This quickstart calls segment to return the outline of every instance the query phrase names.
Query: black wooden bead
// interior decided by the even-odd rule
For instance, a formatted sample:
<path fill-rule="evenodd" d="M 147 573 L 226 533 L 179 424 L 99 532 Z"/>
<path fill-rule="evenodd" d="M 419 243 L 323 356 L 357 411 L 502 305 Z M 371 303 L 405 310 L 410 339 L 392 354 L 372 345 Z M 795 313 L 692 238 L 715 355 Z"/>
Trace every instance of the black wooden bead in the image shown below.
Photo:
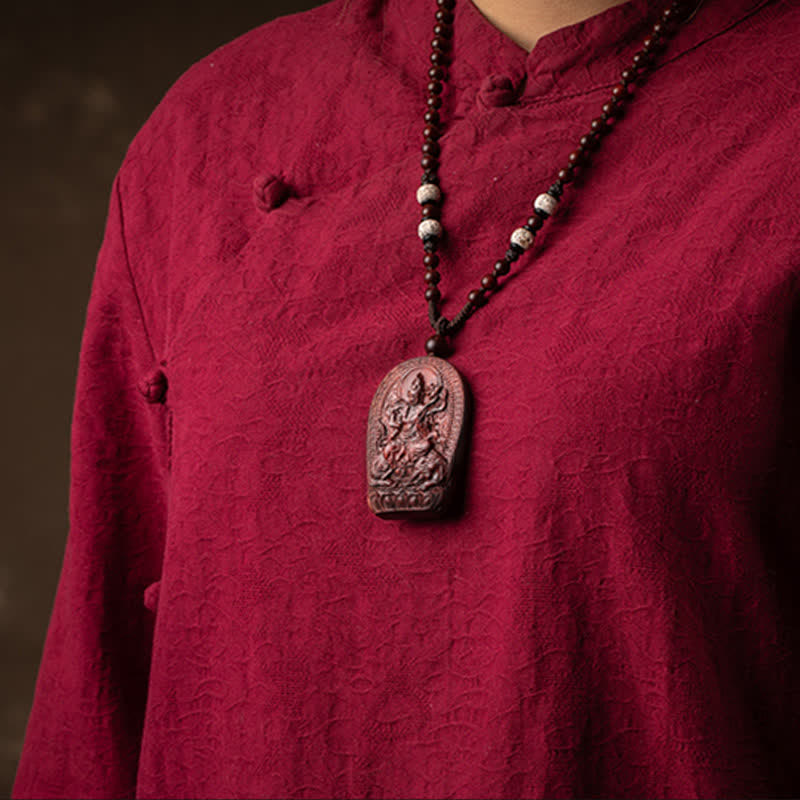
<path fill-rule="evenodd" d="M 562 169 L 558 172 L 557 176 L 559 180 L 566 184 L 570 183 L 574 180 L 574 176 L 572 166 Z"/>
<path fill-rule="evenodd" d="M 437 4 L 440 8 L 447 9 L 453 9 L 455 4 L 455 0 L 437 0 Z"/>
<path fill-rule="evenodd" d="M 434 271 L 438 266 L 440 262 L 439 256 L 435 254 L 426 254 L 423 259 L 423 265 Z"/>
<path fill-rule="evenodd" d="M 520 257 L 520 253 L 511 248 L 509 248 L 506 252 L 505 256 L 505 260 L 509 262 L 514 262 Z"/>
<path fill-rule="evenodd" d="M 435 169 L 438 164 L 437 160 L 431 156 L 424 156 L 421 160 L 421 164 L 422 168 L 426 170 Z"/>
<path fill-rule="evenodd" d="M 434 109 L 429 108 L 424 115 L 424 121 L 429 124 L 438 126 L 440 122 L 440 116 L 438 111 Z"/>
<path fill-rule="evenodd" d="M 433 80 L 443 80 L 445 76 L 445 72 L 443 68 L 439 66 L 434 66 L 429 69 L 428 73 L 429 77 Z"/>
<path fill-rule="evenodd" d="M 654 36 L 645 38 L 642 45 L 642 50 L 648 53 L 652 53 L 662 49 L 664 43 L 662 39 Z"/>
<path fill-rule="evenodd" d="M 431 219 L 438 220 L 440 213 L 440 209 L 438 205 L 429 203 L 422 205 L 421 209 L 421 213 L 422 219 Z"/>
<path fill-rule="evenodd" d="M 480 290 L 474 290 L 469 293 L 468 298 L 468 302 L 475 306 L 480 306 L 486 303 L 486 299 L 484 293 Z"/>
<path fill-rule="evenodd" d="M 434 36 L 439 37 L 450 38 L 452 34 L 452 29 L 449 25 L 441 23 L 437 23 L 433 29 Z"/>
<path fill-rule="evenodd" d="M 440 148 L 437 142 L 431 141 L 426 141 L 422 146 L 422 150 L 423 154 L 433 156 L 435 157 L 439 155 L 440 151 Z"/>
<path fill-rule="evenodd" d="M 439 289 L 435 286 L 429 286 L 425 292 L 425 297 L 426 301 L 431 301 L 438 302 L 441 298 L 441 294 Z"/>
<path fill-rule="evenodd" d="M 438 109 L 442 104 L 442 98 L 437 95 L 432 95 L 427 98 L 427 105 L 432 108 Z"/>
<path fill-rule="evenodd" d="M 427 91 L 431 94 L 441 94 L 443 87 L 441 81 L 434 80 L 427 84 Z"/>
<path fill-rule="evenodd" d="M 452 24 L 454 18 L 452 13 L 448 9 L 440 9 L 436 12 L 435 17 L 438 22 L 443 23 L 448 25 Z"/>
<path fill-rule="evenodd" d="M 623 84 L 627 85 L 635 81 L 637 76 L 636 69 L 630 68 L 623 71 L 620 77 Z"/>
<path fill-rule="evenodd" d="M 484 290 L 494 290 L 497 286 L 497 280 L 494 274 L 487 274 L 482 277 L 481 281 L 481 285 Z"/>
<path fill-rule="evenodd" d="M 612 99 L 618 103 L 623 101 L 628 98 L 628 93 L 626 87 L 622 84 L 617 84 L 612 90 Z"/>
<path fill-rule="evenodd" d="M 424 278 L 426 283 L 434 286 L 439 283 L 441 277 L 439 272 L 434 269 L 430 269 L 425 273 Z"/>
<path fill-rule="evenodd" d="M 443 37 L 436 36 L 431 42 L 431 46 L 433 50 L 444 51 L 448 48 L 449 40 Z"/>
<path fill-rule="evenodd" d="M 432 334 L 427 340 L 425 344 L 425 349 L 428 354 L 432 356 L 443 356 L 448 353 L 449 349 L 446 338 L 437 334 Z"/>
<path fill-rule="evenodd" d="M 499 276 L 507 275 L 510 271 L 510 264 L 504 260 L 500 260 L 495 263 L 493 269 L 494 273 Z"/>

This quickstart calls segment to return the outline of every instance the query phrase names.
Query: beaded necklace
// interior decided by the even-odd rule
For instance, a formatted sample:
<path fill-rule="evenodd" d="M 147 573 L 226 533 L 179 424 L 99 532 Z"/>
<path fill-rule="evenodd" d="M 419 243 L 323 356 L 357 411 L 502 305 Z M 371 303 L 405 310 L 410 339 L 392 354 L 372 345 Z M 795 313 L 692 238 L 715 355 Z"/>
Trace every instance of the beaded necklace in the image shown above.
<path fill-rule="evenodd" d="M 480 287 L 469 292 L 466 303 L 451 321 L 440 313 L 439 245 L 445 232 L 439 218 L 443 199 L 438 176 L 441 128 L 440 113 L 452 28 L 455 0 L 438 0 L 431 55 L 421 163 L 424 173 L 416 195 L 423 217 L 417 228 L 424 250 L 423 264 L 429 320 L 434 332 L 425 343 L 426 356 L 413 358 L 394 367 L 380 383 L 370 407 L 367 430 L 367 500 L 370 509 L 381 518 L 441 518 L 453 509 L 465 460 L 469 431 L 469 393 L 464 379 L 445 358 L 450 352 L 449 340 L 500 286 L 499 279 L 509 274 L 512 264 L 531 248 L 537 233 L 557 210 L 565 188 L 588 165 L 590 157 L 619 118 L 622 108 L 631 98 L 631 86 L 641 80 L 678 27 L 696 15 L 701 0 L 687 17 L 687 0 L 676 0 L 664 9 L 628 68 L 623 70 L 599 116 L 595 118 L 551 186 L 533 200 L 533 213 L 524 224 L 512 232 L 506 254 L 481 278 Z"/>

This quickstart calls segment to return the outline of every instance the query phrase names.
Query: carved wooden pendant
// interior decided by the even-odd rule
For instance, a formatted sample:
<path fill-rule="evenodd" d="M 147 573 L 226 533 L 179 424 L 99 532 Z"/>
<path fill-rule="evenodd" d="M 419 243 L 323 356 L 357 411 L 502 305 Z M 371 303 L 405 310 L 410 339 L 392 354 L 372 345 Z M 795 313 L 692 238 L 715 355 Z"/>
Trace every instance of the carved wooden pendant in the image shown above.
<path fill-rule="evenodd" d="M 466 384 L 455 368 L 444 359 L 427 356 L 410 359 L 394 367 L 379 385 L 370 407 L 367 435 L 367 498 L 370 509 L 382 518 L 432 518 L 444 516 L 452 505 L 465 454 L 468 429 L 468 394 Z"/>

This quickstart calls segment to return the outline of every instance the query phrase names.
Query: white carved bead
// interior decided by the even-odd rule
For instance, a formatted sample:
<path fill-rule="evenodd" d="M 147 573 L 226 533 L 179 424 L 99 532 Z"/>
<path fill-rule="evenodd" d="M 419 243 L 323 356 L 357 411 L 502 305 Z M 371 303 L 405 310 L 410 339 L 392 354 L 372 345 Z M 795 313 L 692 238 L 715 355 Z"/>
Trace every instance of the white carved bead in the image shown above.
<path fill-rule="evenodd" d="M 439 188 L 436 184 L 428 183 L 420 186 L 417 191 L 416 196 L 417 202 L 421 205 L 429 203 L 438 203 L 441 198 L 441 192 Z"/>
<path fill-rule="evenodd" d="M 548 194 L 544 193 L 537 197 L 534 203 L 534 208 L 545 213 L 549 216 L 553 215 L 558 210 L 558 202 L 555 198 Z"/>
<path fill-rule="evenodd" d="M 510 240 L 512 244 L 515 244 L 526 250 L 533 244 L 534 238 L 533 234 L 524 228 L 519 228 L 514 230 L 511 236 Z"/>
<path fill-rule="evenodd" d="M 443 229 L 439 221 L 431 219 L 425 219 L 418 225 L 418 236 L 423 240 L 429 236 L 433 236 L 437 237 L 441 236 Z"/>

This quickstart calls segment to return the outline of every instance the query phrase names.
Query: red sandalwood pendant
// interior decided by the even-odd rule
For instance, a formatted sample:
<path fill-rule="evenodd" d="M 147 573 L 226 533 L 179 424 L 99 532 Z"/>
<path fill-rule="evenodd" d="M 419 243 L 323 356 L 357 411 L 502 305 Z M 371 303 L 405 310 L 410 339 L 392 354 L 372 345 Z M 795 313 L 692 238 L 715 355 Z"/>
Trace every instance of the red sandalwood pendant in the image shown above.
<path fill-rule="evenodd" d="M 381 518 L 425 519 L 444 516 L 451 507 L 465 451 L 468 420 L 468 396 L 465 382 L 451 363 L 437 357 L 417 357 L 401 363 L 389 372 L 378 387 L 370 408 L 367 435 L 367 498 L 370 509 Z"/>

